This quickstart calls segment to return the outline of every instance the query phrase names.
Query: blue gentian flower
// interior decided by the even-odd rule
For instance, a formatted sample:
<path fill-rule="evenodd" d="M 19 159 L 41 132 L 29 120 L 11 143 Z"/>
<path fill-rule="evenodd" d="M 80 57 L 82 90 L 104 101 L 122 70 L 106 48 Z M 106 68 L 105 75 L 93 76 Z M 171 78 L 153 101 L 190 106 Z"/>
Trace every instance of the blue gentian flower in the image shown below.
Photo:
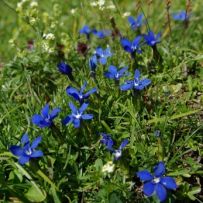
<path fill-rule="evenodd" d="M 153 195 L 155 192 L 161 202 L 165 200 L 167 197 L 167 189 L 172 190 L 176 190 L 177 188 L 176 182 L 175 181 L 172 177 L 166 176 L 164 176 L 165 172 L 165 166 L 163 162 L 159 162 L 154 168 L 154 175 L 150 175 L 152 174 L 146 170 L 141 171 L 137 173 L 137 175 L 144 183 L 143 190 L 144 194 L 148 197 Z"/>
<path fill-rule="evenodd" d="M 134 80 L 130 80 L 125 82 L 125 83 L 120 86 L 120 88 L 122 91 L 126 91 L 127 90 L 135 88 L 133 89 L 138 90 L 142 90 L 151 83 L 151 80 L 146 78 L 142 79 L 140 79 L 140 72 L 137 68 L 135 71 L 134 78 Z"/>
<path fill-rule="evenodd" d="M 128 139 L 124 139 L 118 149 L 114 149 L 113 147 L 114 143 L 110 135 L 104 133 L 100 134 L 102 135 L 102 139 L 99 141 L 106 146 L 107 150 L 109 150 L 114 155 L 114 159 L 117 160 L 122 156 L 122 149 L 125 148 L 125 147 L 128 143 L 129 142 Z"/>
<path fill-rule="evenodd" d="M 85 34 L 88 39 L 89 39 L 89 37 L 92 31 L 89 26 L 85 25 L 85 27 L 84 25 L 82 29 L 80 29 L 79 33 L 81 34 Z"/>
<path fill-rule="evenodd" d="M 97 57 L 98 56 L 94 55 L 89 59 L 89 66 L 91 71 L 95 72 L 95 70 L 97 66 Z"/>
<path fill-rule="evenodd" d="M 173 19 L 177 21 L 184 21 L 188 20 L 190 16 L 185 12 L 187 11 L 182 11 L 172 14 Z"/>
<path fill-rule="evenodd" d="M 40 150 L 36 150 L 36 149 L 38 145 L 41 141 L 42 137 L 40 136 L 35 139 L 32 143 L 32 144 L 30 143 L 29 138 L 27 134 L 24 134 L 21 139 L 21 146 L 14 145 L 9 148 L 9 149 L 14 155 L 19 157 L 18 162 L 22 165 L 23 165 L 28 162 L 32 158 L 36 158 L 41 157 L 43 156 L 43 152 Z"/>
<path fill-rule="evenodd" d="M 87 92 L 85 94 L 84 91 L 87 85 L 87 82 L 85 82 L 83 86 L 82 86 L 80 90 L 77 89 L 73 87 L 69 86 L 67 87 L 66 92 L 66 93 L 71 96 L 76 100 L 80 102 L 81 105 L 84 101 L 85 100 L 89 98 L 89 96 L 97 91 L 97 88 L 93 88 Z"/>
<path fill-rule="evenodd" d="M 96 36 L 101 39 L 111 35 L 111 31 L 109 30 L 99 30 L 99 31 L 95 29 L 91 31 L 93 32 L 92 33 Z"/>
<path fill-rule="evenodd" d="M 121 77 L 129 75 L 129 73 L 127 71 L 128 67 L 125 67 L 119 70 L 115 66 L 111 65 L 110 67 L 109 65 L 108 71 L 104 73 L 104 76 L 110 79 L 119 80 Z"/>
<path fill-rule="evenodd" d="M 137 36 L 131 43 L 128 39 L 124 38 L 122 38 L 121 41 L 120 40 L 122 46 L 124 50 L 130 53 L 133 58 L 134 56 L 134 55 L 136 52 L 140 54 L 141 52 L 142 54 L 142 51 L 140 47 L 140 42 L 142 38 L 141 36 Z"/>
<path fill-rule="evenodd" d="M 36 125 L 41 128 L 50 127 L 53 125 L 53 121 L 57 116 L 60 111 L 61 111 L 60 108 L 56 108 L 51 111 L 51 113 L 49 113 L 49 104 L 47 104 L 42 108 L 41 113 L 41 115 L 37 114 L 33 115 L 32 118 L 32 123 Z"/>
<path fill-rule="evenodd" d="M 130 24 L 130 26 L 132 30 L 136 30 L 136 29 L 141 27 L 143 24 L 143 19 L 144 15 L 143 14 L 139 14 L 141 15 L 138 15 L 136 19 L 135 19 L 131 16 L 128 17 L 128 21 Z"/>
<path fill-rule="evenodd" d="M 63 74 L 70 76 L 72 75 L 72 68 L 67 64 L 63 62 L 60 62 L 58 65 L 58 70 Z"/>
<path fill-rule="evenodd" d="M 70 123 L 74 123 L 73 124 L 75 128 L 79 128 L 80 126 L 81 119 L 82 120 L 89 120 L 93 119 L 93 115 L 91 114 L 84 114 L 84 112 L 88 106 L 88 103 L 83 103 L 79 109 L 78 110 L 72 102 L 70 102 L 69 104 L 70 110 L 71 108 L 72 113 L 66 117 L 66 118 L 62 120 L 62 124 L 66 125 Z"/>
<path fill-rule="evenodd" d="M 99 48 L 96 48 L 95 54 L 97 57 L 97 58 L 102 65 L 105 65 L 107 61 L 107 58 L 112 56 L 112 54 L 110 49 L 108 46 L 104 51 L 101 47 L 97 47 Z"/>
<path fill-rule="evenodd" d="M 144 36 L 145 42 L 148 43 L 146 44 L 152 47 L 153 47 L 158 43 L 160 43 L 161 39 L 160 41 L 161 35 L 161 33 L 159 33 L 156 35 L 151 31 L 150 31 L 145 35 Z"/>

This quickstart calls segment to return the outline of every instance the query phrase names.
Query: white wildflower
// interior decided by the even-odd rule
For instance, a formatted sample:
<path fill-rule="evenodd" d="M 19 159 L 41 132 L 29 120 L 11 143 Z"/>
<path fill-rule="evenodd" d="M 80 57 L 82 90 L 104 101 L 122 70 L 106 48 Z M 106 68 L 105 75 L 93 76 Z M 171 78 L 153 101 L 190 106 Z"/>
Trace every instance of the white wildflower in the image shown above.
<path fill-rule="evenodd" d="M 103 166 L 102 171 L 103 173 L 107 172 L 108 173 L 112 173 L 114 170 L 115 166 L 116 165 L 112 163 L 114 162 L 110 161 L 108 162 Z"/>
<path fill-rule="evenodd" d="M 38 2 L 34 1 L 33 0 L 30 4 L 30 7 L 34 8 L 32 7 L 37 7 L 38 6 Z"/>
<path fill-rule="evenodd" d="M 123 15 L 123 17 L 127 17 L 131 15 L 131 13 L 129 12 L 125 12 Z"/>
<path fill-rule="evenodd" d="M 54 40 L 55 38 L 54 34 L 53 33 L 49 33 L 47 34 L 43 34 L 43 37 L 47 40 Z"/>
<path fill-rule="evenodd" d="M 98 5 L 97 2 L 92 2 L 89 4 L 93 7 L 96 7 Z"/>
<path fill-rule="evenodd" d="M 76 10 L 77 9 L 71 9 L 70 12 L 71 14 L 75 14 Z"/>

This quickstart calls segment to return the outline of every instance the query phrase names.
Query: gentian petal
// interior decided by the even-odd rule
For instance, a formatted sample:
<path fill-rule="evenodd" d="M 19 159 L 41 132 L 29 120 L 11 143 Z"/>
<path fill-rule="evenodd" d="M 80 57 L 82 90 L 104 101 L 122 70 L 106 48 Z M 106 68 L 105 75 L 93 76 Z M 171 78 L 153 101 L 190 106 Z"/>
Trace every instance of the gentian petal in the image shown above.
<path fill-rule="evenodd" d="M 129 143 L 128 139 L 124 139 L 121 144 L 119 148 L 119 150 L 121 150 Z"/>
<path fill-rule="evenodd" d="M 24 155 L 20 156 L 18 162 L 22 165 L 23 165 L 28 162 L 29 162 L 30 157 L 28 156 L 22 156 Z"/>
<path fill-rule="evenodd" d="M 49 114 L 49 104 L 47 104 L 42 108 L 41 113 L 43 117 L 43 118 L 47 118 Z"/>
<path fill-rule="evenodd" d="M 111 65 L 110 65 L 108 69 L 109 72 L 115 75 L 117 72 L 117 68 L 115 66 Z"/>
<path fill-rule="evenodd" d="M 124 91 L 128 90 L 133 88 L 133 81 L 130 81 L 132 82 L 122 84 L 120 87 L 121 90 Z"/>
<path fill-rule="evenodd" d="M 142 25 L 142 21 L 144 16 L 145 15 L 141 14 L 139 16 L 138 14 L 137 21 L 137 27 L 140 27 Z"/>
<path fill-rule="evenodd" d="M 66 92 L 68 96 L 69 95 L 72 96 L 73 94 L 78 95 L 79 95 L 79 92 L 76 88 L 69 86 L 66 88 Z"/>
<path fill-rule="evenodd" d="M 152 182 L 146 182 L 143 187 L 143 191 L 145 195 L 149 197 L 150 196 L 152 196 L 153 192 L 154 194 L 156 184 L 155 184 Z"/>
<path fill-rule="evenodd" d="M 102 65 L 105 65 L 107 61 L 106 57 L 101 57 L 99 60 Z"/>
<path fill-rule="evenodd" d="M 86 114 L 82 115 L 82 117 L 83 120 L 88 120 L 93 119 L 93 115 L 91 114 Z"/>
<path fill-rule="evenodd" d="M 107 57 L 111 57 L 112 55 L 111 50 L 108 46 L 104 51 L 104 55 Z"/>
<path fill-rule="evenodd" d="M 75 128 L 79 128 L 80 126 L 80 119 L 75 119 L 77 118 L 73 119 L 73 124 Z"/>
<path fill-rule="evenodd" d="M 62 110 L 59 108 L 55 108 L 55 110 L 54 108 L 50 114 L 50 120 L 53 120 L 56 116 L 57 118 L 58 113 Z"/>
<path fill-rule="evenodd" d="M 139 80 L 140 76 L 140 71 L 137 69 L 136 69 L 134 74 L 134 78 L 135 80 Z"/>
<path fill-rule="evenodd" d="M 138 49 L 139 43 L 142 38 L 141 36 L 138 36 L 133 40 L 132 45 L 133 47 L 137 47 Z"/>
<path fill-rule="evenodd" d="M 19 146 L 14 146 L 16 145 L 12 146 L 8 149 L 16 156 L 21 156 L 23 153 L 23 149 Z"/>
<path fill-rule="evenodd" d="M 123 75 L 128 69 L 128 67 L 125 67 L 121 69 L 117 72 L 121 75 Z"/>
<path fill-rule="evenodd" d="M 165 200 L 167 196 L 167 192 L 163 185 L 159 183 L 156 185 L 156 190 L 155 188 L 156 192 L 156 193 L 158 197 L 161 202 Z"/>
<path fill-rule="evenodd" d="M 122 46 L 124 49 L 126 51 L 130 53 L 132 53 L 133 52 L 131 48 L 131 42 L 125 38 L 122 38 L 124 39 L 120 39 L 122 40 L 120 41 Z"/>
<path fill-rule="evenodd" d="M 38 146 L 42 139 L 42 137 L 40 136 L 36 138 L 32 143 L 31 148 L 34 149 Z"/>
<path fill-rule="evenodd" d="M 89 60 L 89 64 L 90 70 L 95 71 L 95 70 L 97 66 L 97 59 L 96 55 L 93 55 Z"/>
<path fill-rule="evenodd" d="M 39 125 L 42 120 L 43 122 L 43 117 L 40 115 L 36 114 L 32 116 L 32 123 L 36 125 Z"/>
<path fill-rule="evenodd" d="M 81 88 L 80 93 L 82 94 L 86 88 L 87 84 L 87 82 L 85 81 Z"/>
<path fill-rule="evenodd" d="M 71 102 L 69 102 L 69 106 L 72 112 L 72 113 L 76 114 L 77 113 L 77 109 L 73 103 Z"/>
<path fill-rule="evenodd" d="M 161 184 L 163 184 L 167 189 L 176 190 L 177 189 L 177 185 L 174 179 L 174 178 L 167 176 L 166 177 L 162 177 L 161 180 Z"/>
<path fill-rule="evenodd" d="M 145 170 L 137 172 L 137 176 L 139 177 L 141 181 L 150 181 L 154 178 L 153 177 L 150 172 L 146 171 L 148 170 Z"/>
<path fill-rule="evenodd" d="M 165 164 L 163 162 L 159 162 L 154 168 L 154 173 L 156 177 L 162 177 L 160 176 L 164 175 L 165 171 Z"/>
<path fill-rule="evenodd" d="M 23 145 L 29 142 L 29 138 L 27 133 L 26 133 L 22 136 L 21 140 L 21 144 L 23 144 Z"/>
<path fill-rule="evenodd" d="M 82 113 L 85 111 L 89 104 L 87 103 L 83 103 L 81 107 L 79 108 L 79 112 Z"/>
<path fill-rule="evenodd" d="M 83 96 L 86 100 L 89 96 L 97 91 L 97 88 L 93 88 L 87 92 L 83 95 Z"/>
<path fill-rule="evenodd" d="M 106 72 L 105 71 L 104 76 L 110 79 L 114 79 L 115 77 L 115 75 L 110 72 Z"/>
<path fill-rule="evenodd" d="M 73 120 L 72 116 L 68 115 L 70 116 L 65 117 L 62 121 L 63 126 L 64 125 L 66 125 L 71 122 L 72 122 L 72 118 Z"/>
<path fill-rule="evenodd" d="M 128 22 L 129 22 L 131 27 L 133 27 L 134 23 L 135 25 L 136 23 L 135 19 L 131 16 L 128 17 Z"/>
<path fill-rule="evenodd" d="M 42 157 L 44 155 L 42 151 L 40 150 L 36 150 L 38 151 L 34 151 L 31 155 L 32 158 Z"/>

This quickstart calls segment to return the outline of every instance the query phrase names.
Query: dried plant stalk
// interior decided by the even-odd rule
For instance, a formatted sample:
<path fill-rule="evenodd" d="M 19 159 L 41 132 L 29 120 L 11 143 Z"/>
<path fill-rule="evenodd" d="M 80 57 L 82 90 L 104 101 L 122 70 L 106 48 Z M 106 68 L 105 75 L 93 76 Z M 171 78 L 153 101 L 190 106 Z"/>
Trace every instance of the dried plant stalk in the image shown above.
<path fill-rule="evenodd" d="M 167 22 L 166 23 L 169 29 L 170 34 L 171 32 L 171 21 L 170 14 L 171 0 L 165 0 L 166 6 L 166 16 Z"/>

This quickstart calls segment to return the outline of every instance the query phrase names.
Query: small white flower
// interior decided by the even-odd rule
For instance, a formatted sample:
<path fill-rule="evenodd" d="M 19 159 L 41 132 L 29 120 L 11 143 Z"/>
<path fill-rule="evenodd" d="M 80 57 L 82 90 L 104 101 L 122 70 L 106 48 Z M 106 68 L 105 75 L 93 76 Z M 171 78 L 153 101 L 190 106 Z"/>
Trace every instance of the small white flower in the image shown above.
<path fill-rule="evenodd" d="M 47 33 L 49 34 L 44 34 L 43 37 L 47 40 L 54 40 L 55 38 L 54 34 L 52 33 Z"/>
<path fill-rule="evenodd" d="M 131 13 L 129 12 L 125 12 L 123 15 L 123 17 L 127 17 L 130 16 Z"/>
<path fill-rule="evenodd" d="M 34 8 L 32 7 L 37 7 L 38 6 L 38 2 L 34 1 L 33 0 L 30 4 L 30 7 Z"/>
<path fill-rule="evenodd" d="M 92 2 L 89 4 L 93 7 L 96 7 L 98 5 L 97 2 Z"/>
<path fill-rule="evenodd" d="M 76 10 L 77 9 L 71 9 L 70 12 L 71 14 L 75 14 Z"/>
<path fill-rule="evenodd" d="M 116 8 L 114 4 L 111 4 L 107 6 L 107 9 L 112 9 L 112 10 Z"/>
<path fill-rule="evenodd" d="M 115 166 L 116 165 L 112 163 L 114 162 L 110 161 L 108 162 L 103 166 L 102 171 L 103 173 L 107 172 L 108 173 L 112 173 L 114 170 Z"/>
<path fill-rule="evenodd" d="M 105 2 L 105 0 L 98 0 L 98 3 L 97 3 L 99 7 L 100 7 L 104 6 Z"/>

